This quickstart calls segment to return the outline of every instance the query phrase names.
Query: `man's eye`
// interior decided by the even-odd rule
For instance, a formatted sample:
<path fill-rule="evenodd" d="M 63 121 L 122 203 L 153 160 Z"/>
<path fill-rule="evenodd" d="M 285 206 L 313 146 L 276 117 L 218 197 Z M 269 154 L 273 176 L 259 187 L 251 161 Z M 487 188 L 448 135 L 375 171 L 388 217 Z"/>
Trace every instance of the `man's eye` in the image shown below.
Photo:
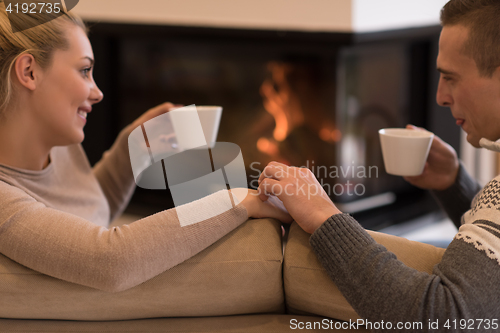
<path fill-rule="evenodd" d="M 453 79 L 454 78 L 446 74 L 442 73 L 441 74 L 441 79 L 444 79 L 442 80 L 449 82 L 447 81 L 452 81 Z"/>

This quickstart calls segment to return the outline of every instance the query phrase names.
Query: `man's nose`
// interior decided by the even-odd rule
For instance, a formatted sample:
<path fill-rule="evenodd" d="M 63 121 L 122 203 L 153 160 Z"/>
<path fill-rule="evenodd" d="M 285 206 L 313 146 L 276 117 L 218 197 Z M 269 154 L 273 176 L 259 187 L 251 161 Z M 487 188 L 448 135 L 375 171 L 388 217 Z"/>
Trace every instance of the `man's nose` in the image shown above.
<path fill-rule="evenodd" d="M 440 79 L 437 91 L 436 98 L 437 104 L 444 107 L 449 107 L 452 105 L 453 101 L 452 97 L 448 91 L 446 85 L 443 81 L 443 79 Z"/>

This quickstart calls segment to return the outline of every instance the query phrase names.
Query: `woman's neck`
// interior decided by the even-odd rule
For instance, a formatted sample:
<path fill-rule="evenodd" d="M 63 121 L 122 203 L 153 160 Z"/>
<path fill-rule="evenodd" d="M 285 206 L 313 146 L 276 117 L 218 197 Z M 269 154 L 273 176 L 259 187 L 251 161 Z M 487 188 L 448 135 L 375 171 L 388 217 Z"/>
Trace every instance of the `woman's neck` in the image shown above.
<path fill-rule="evenodd" d="M 37 126 L 32 126 L 29 118 L 24 118 L 21 113 L 17 113 L 13 110 L 7 110 L 7 114 L 0 118 L 0 164 L 17 168 L 28 170 L 40 171 L 47 167 L 50 162 L 49 157 L 51 147 L 44 143 L 40 134 L 37 130 Z"/>

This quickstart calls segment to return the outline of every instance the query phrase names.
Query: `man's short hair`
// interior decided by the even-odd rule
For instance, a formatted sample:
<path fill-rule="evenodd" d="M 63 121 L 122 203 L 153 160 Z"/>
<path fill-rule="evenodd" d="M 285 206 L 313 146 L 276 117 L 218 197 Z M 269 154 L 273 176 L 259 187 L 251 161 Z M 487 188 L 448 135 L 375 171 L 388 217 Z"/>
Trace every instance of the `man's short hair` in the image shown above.
<path fill-rule="evenodd" d="M 481 76 L 491 77 L 496 69 L 500 66 L 500 0 L 450 0 L 443 8 L 441 12 L 441 23 L 443 27 L 446 26 L 461 25 L 469 28 L 469 36 L 464 46 L 464 53 L 472 58 L 475 62 Z"/>

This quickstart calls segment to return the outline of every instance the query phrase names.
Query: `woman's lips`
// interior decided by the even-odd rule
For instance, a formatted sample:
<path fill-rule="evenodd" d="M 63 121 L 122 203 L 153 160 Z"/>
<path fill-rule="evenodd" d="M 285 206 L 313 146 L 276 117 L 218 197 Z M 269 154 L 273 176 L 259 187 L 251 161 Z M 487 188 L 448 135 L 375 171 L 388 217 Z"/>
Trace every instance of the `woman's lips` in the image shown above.
<path fill-rule="evenodd" d="M 77 114 L 79 118 L 83 121 L 83 122 L 85 125 L 87 121 L 86 117 L 87 119 L 87 112 L 86 112 L 82 110 L 78 110 Z"/>
<path fill-rule="evenodd" d="M 92 108 L 90 107 L 80 107 L 79 109 L 78 107 L 77 113 L 80 118 L 81 119 L 82 119 L 85 124 L 87 120 L 87 118 L 86 120 L 88 113 L 92 111 Z"/>

